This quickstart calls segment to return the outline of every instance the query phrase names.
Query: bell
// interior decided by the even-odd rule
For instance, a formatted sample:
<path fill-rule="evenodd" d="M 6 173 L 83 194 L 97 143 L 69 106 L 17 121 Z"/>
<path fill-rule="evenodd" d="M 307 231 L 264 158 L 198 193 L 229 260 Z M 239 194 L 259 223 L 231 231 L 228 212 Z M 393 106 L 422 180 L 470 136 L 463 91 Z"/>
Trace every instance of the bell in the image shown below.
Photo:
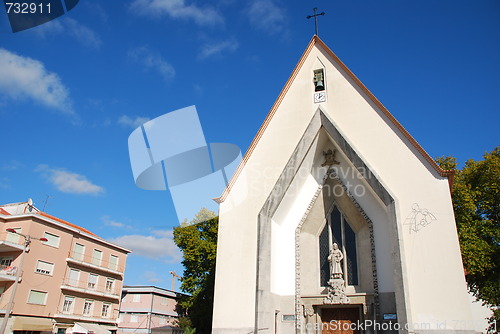
<path fill-rule="evenodd" d="M 317 91 L 321 91 L 325 90 L 325 88 L 322 80 L 318 80 L 315 84 L 315 89 L 316 93 Z"/>

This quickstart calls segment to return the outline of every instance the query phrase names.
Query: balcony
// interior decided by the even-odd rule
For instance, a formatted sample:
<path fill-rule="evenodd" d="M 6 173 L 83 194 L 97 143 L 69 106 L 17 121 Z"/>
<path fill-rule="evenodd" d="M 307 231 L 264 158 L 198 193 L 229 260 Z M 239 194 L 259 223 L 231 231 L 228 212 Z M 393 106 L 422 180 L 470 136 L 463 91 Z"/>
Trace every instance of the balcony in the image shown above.
<path fill-rule="evenodd" d="M 59 309 L 54 315 L 53 318 L 68 319 L 73 320 L 90 322 L 97 323 L 103 323 L 116 324 L 117 320 L 116 313 L 109 317 L 96 316 L 93 314 L 84 314 L 81 312 L 63 312 Z M 112 312 L 115 313 L 117 312 Z"/>
<path fill-rule="evenodd" d="M 94 296 L 109 298 L 115 300 L 119 300 L 121 295 L 121 290 L 116 288 L 116 284 L 103 284 L 98 284 L 87 282 L 71 280 L 72 279 L 65 279 L 61 285 L 61 289 L 77 292 Z"/>
<path fill-rule="evenodd" d="M 16 279 L 17 267 L 13 266 L 0 265 L 0 282 L 14 282 Z"/>
<path fill-rule="evenodd" d="M 66 260 L 69 263 L 75 264 L 104 272 L 109 273 L 123 277 L 124 268 L 123 267 L 110 262 L 95 258 L 94 257 L 75 252 L 71 252 L 68 256 Z"/>
<path fill-rule="evenodd" d="M 24 238 L 22 241 L 19 235 L 16 235 L 12 233 L 7 232 L 3 232 L 1 233 L 0 234 L 0 253 L 5 252 L 9 252 L 22 251 L 24 248 L 24 244 L 23 246 Z"/>

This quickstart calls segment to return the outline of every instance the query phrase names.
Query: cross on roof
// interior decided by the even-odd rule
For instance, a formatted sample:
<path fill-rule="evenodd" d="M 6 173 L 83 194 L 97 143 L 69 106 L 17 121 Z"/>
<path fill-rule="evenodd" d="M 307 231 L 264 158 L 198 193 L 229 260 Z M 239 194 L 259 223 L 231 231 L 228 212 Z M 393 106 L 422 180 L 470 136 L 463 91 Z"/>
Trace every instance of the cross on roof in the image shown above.
<path fill-rule="evenodd" d="M 315 21 L 315 33 L 318 37 L 318 28 L 317 17 L 320 16 L 325 15 L 325 12 L 317 13 L 317 8 L 313 8 L 314 14 L 315 15 L 309 15 L 305 18 L 309 19 L 314 17 Z"/>

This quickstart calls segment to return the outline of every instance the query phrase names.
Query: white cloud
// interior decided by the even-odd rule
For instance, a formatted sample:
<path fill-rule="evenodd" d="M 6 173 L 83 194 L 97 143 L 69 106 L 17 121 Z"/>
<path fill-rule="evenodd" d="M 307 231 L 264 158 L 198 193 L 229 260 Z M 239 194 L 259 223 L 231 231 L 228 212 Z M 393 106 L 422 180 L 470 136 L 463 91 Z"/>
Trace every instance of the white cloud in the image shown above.
<path fill-rule="evenodd" d="M 233 39 L 229 39 L 231 40 L 227 40 L 216 43 L 205 44 L 202 48 L 199 57 L 203 59 L 213 56 L 217 56 L 220 55 L 225 52 L 233 52 L 237 49 L 239 45 L 237 41 Z"/>
<path fill-rule="evenodd" d="M 185 0 L 134 0 L 130 7 L 133 12 L 143 15 L 158 17 L 161 16 L 166 15 L 174 19 L 192 20 L 198 25 L 203 26 L 221 24 L 224 22 L 223 18 L 213 7 L 200 7 L 193 3 L 188 5 Z"/>
<path fill-rule="evenodd" d="M 133 254 L 144 257 L 157 260 L 164 259 L 169 262 L 176 261 L 180 261 L 181 257 L 180 251 L 175 244 L 173 240 L 173 231 L 153 231 L 152 235 L 137 235 L 139 234 L 121 236 L 116 238 L 110 239 L 108 241 L 115 243 L 131 250 L 132 250 Z"/>
<path fill-rule="evenodd" d="M 18 170 L 24 167 L 24 164 L 16 160 L 12 160 L 8 162 L 5 162 L 2 164 L 0 169 L 4 171 L 13 171 Z"/>
<path fill-rule="evenodd" d="M 161 55 L 153 51 L 146 47 L 139 47 L 129 51 L 128 56 L 131 60 L 142 65 L 145 70 L 152 70 L 159 73 L 166 80 L 172 79 L 175 75 L 175 70 L 172 65 L 162 58 Z"/>
<path fill-rule="evenodd" d="M 150 283 L 157 283 L 164 282 L 165 280 L 164 278 L 160 278 L 156 272 L 152 271 L 145 271 L 142 276 L 143 279 Z"/>
<path fill-rule="evenodd" d="M 71 18 L 62 18 L 60 19 L 51 21 L 40 26 L 33 30 L 35 33 L 44 38 L 51 35 L 55 35 L 66 34 L 70 36 L 83 45 L 95 48 L 99 48 L 101 46 L 102 42 L 100 38 L 97 33 L 88 27 L 80 23 L 76 20 Z"/>
<path fill-rule="evenodd" d="M 75 173 L 59 168 L 51 168 L 46 165 L 39 165 L 36 169 L 36 171 L 41 172 L 43 176 L 49 180 L 59 190 L 66 193 L 81 194 L 87 194 L 96 195 L 104 192 L 104 188 L 100 186 L 94 184 L 85 177 L 85 176 Z"/>
<path fill-rule="evenodd" d="M 108 226 L 122 228 L 128 227 L 126 225 L 120 222 L 113 220 L 112 220 L 110 216 L 102 216 L 101 219 L 104 223 L 105 226 Z"/>
<path fill-rule="evenodd" d="M 135 129 L 135 128 L 139 127 L 146 122 L 150 120 L 148 117 L 142 117 L 138 116 L 134 118 L 132 118 L 126 115 L 122 115 L 118 120 L 118 123 L 124 126 L 130 127 Z"/>
<path fill-rule="evenodd" d="M 273 35 L 279 33 L 283 32 L 285 29 L 286 18 L 284 9 L 279 7 L 271 0 L 254 0 L 250 2 L 250 3 L 246 11 L 251 24 L 256 28 L 263 31 L 267 32 Z"/>
<path fill-rule="evenodd" d="M 67 33 L 68 33 L 78 41 L 83 44 L 90 47 L 99 48 L 102 42 L 97 34 L 91 29 L 86 26 L 81 24 L 77 21 L 71 18 L 64 18 L 63 21 L 67 29 Z"/>
<path fill-rule="evenodd" d="M 0 180 L 0 189 L 9 189 L 11 188 L 10 179 L 6 177 L 1 177 Z"/>
<path fill-rule="evenodd" d="M 76 116 L 72 108 L 72 102 L 70 98 L 68 89 L 62 84 L 61 80 L 57 74 L 47 70 L 42 62 L 28 57 L 23 57 L 0 47 L 0 92 L 10 98 L 15 100 L 30 99 L 35 102 L 46 106 L 72 116 Z"/>

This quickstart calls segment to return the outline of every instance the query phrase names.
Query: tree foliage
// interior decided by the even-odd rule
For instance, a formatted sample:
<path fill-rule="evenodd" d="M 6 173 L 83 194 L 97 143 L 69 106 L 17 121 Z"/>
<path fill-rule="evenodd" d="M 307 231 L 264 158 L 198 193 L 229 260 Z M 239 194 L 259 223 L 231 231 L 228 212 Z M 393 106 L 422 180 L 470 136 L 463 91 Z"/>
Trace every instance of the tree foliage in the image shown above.
<path fill-rule="evenodd" d="M 466 278 L 469 289 L 476 297 L 493 307 L 500 305 L 500 147 L 496 147 L 492 152 L 486 153 L 481 161 L 468 160 L 462 170 L 456 170 L 457 163 L 453 157 L 441 157 L 436 160 L 442 168 L 456 171 L 452 192 L 453 203 L 463 262 L 466 272 Z M 494 318 L 500 319 L 499 309 L 496 309 Z"/>
<path fill-rule="evenodd" d="M 213 212 L 206 209 L 202 209 L 191 222 L 184 222 L 178 227 L 174 228 L 174 241 L 181 250 L 183 254 L 183 259 L 182 263 L 185 268 L 181 280 L 181 290 L 191 295 L 180 300 L 180 306 L 187 310 L 187 314 L 197 334 L 211 333 L 212 324 L 213 300 L 215 273 L 216 250 L 217 242 L 218 219 Z"/>

